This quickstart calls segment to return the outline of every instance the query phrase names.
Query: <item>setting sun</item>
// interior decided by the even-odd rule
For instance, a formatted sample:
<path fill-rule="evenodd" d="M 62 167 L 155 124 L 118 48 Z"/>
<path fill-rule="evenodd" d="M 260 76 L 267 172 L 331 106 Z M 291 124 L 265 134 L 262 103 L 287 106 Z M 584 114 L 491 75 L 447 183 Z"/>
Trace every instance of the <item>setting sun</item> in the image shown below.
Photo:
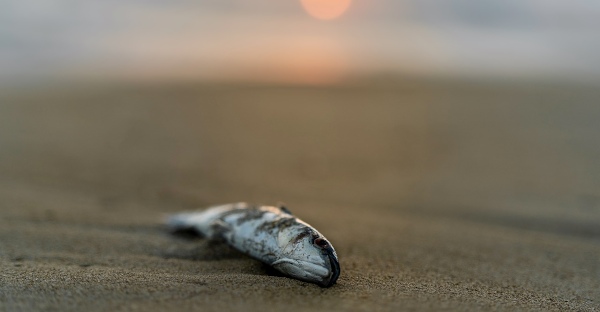
<path fill-rule="evenodd" d="M 350 5 L 351 0 L 301 0 L 302 5 L 307 12 L 309 14 L 313 17 L 324 20 L 330 20 L 339 17 L 346 12 Z"/>

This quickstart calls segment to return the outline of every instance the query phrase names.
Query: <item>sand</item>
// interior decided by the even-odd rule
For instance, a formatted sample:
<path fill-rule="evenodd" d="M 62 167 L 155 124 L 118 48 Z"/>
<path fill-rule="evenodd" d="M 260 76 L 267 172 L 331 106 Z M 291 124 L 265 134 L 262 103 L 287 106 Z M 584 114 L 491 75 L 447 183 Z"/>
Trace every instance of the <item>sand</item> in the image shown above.
<path fill-rule="evenodd" d="M 0 309 L 7 311 L 110 311 L 198 310 L 205 311 L 324 310 L 382 311 L 413 310 L 513 310 L 600 311 L 600 153 L 597 142 L 600 94 L 592 88 L 559 86 L 400 81 L 392 83 L 323 87 L 193 85 L 84 86 L 5 91 L 0 96 Z M 225 246 L 200 239 L 169 235 L 162 222 L 169 213 L 239 200 L 272 205 L 283 200 L 294 213 L 326 235 L 338 251 L 342 272 L 337 284 L 329 289 L 276 275 L 270 268 Z"/>

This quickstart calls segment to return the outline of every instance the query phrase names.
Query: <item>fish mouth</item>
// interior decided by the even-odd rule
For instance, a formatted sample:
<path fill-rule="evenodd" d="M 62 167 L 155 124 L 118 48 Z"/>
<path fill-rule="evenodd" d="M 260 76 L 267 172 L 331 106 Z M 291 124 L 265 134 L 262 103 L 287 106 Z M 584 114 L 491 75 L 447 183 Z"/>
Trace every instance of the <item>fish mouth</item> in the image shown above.
<path fill-rule="evenodd" d="M 320 286 L 328 288 L 335 284 L 341 272 L 339 262 L 337 258 L 333 253 L 334 252 L 330 250 L 329 249 L 327 254 L 330 264 L 331 273 L 328 278 L 322 280 L 320 284 Z"/>
<path fill-rule="evenodd" d="M 275 269 L 289 276 L 300 280 L 317 284 L 321 287 L 328 288 L 335 284 L 340 274 L 340 266 L 337 258 L 332 250 L 322 254 L 324 262 L 318 263 L 300 260 L 296 260 L 288 258 L 283 258 L 278 260 L 271 264 Z"/>

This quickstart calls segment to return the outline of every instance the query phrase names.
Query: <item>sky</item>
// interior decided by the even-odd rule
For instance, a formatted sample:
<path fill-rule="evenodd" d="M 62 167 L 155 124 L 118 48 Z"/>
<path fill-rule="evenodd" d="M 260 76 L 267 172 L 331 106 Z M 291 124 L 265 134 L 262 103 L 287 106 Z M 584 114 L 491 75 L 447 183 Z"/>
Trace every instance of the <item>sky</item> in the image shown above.
<path fill-rule="evenodd" d="M 299 0 L 114 0 L 92 1 L 70 0 L 0 0 L 0 83 L 12 83 L 43 79 L 212 80 L 257 80 L 296 83 L 335 83 L 351 77 L 386 75 L 418 75 L 451 77 L 556 78 L 600 81 L 600 0 L 352 0 L 348 9 L 338 18 L 322 20 L 310 15 Z"/>

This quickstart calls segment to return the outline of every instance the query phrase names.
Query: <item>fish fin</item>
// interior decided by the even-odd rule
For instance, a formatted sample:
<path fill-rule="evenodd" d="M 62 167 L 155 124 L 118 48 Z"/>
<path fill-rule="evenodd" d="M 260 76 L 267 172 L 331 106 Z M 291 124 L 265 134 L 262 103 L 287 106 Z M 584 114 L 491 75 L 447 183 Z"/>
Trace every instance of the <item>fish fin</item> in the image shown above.
<path fill-rule="evenodd" d="M 225 235 L 229 233 L 232 230 L 230 225 L 221 220 L 218 219 L 211 222 L 210 227 L 212 232 L 210 238 L 216 240 L 225 240 Z"/>
<path fill-rule="evenodd" d="M 278 206 L 282 212 L 286 213 L 290 215 L 293 215 L 293 213 L 287 208 L 285 204 L 280 202 L 278 205 Z"/>
<path fill-rule="evenodd" d="M 275 261 L 270 265 L 275 266 L 283 264 L 296 264 L 297 262 L 291 259 L 287 258 L 281 258 Z"/>

